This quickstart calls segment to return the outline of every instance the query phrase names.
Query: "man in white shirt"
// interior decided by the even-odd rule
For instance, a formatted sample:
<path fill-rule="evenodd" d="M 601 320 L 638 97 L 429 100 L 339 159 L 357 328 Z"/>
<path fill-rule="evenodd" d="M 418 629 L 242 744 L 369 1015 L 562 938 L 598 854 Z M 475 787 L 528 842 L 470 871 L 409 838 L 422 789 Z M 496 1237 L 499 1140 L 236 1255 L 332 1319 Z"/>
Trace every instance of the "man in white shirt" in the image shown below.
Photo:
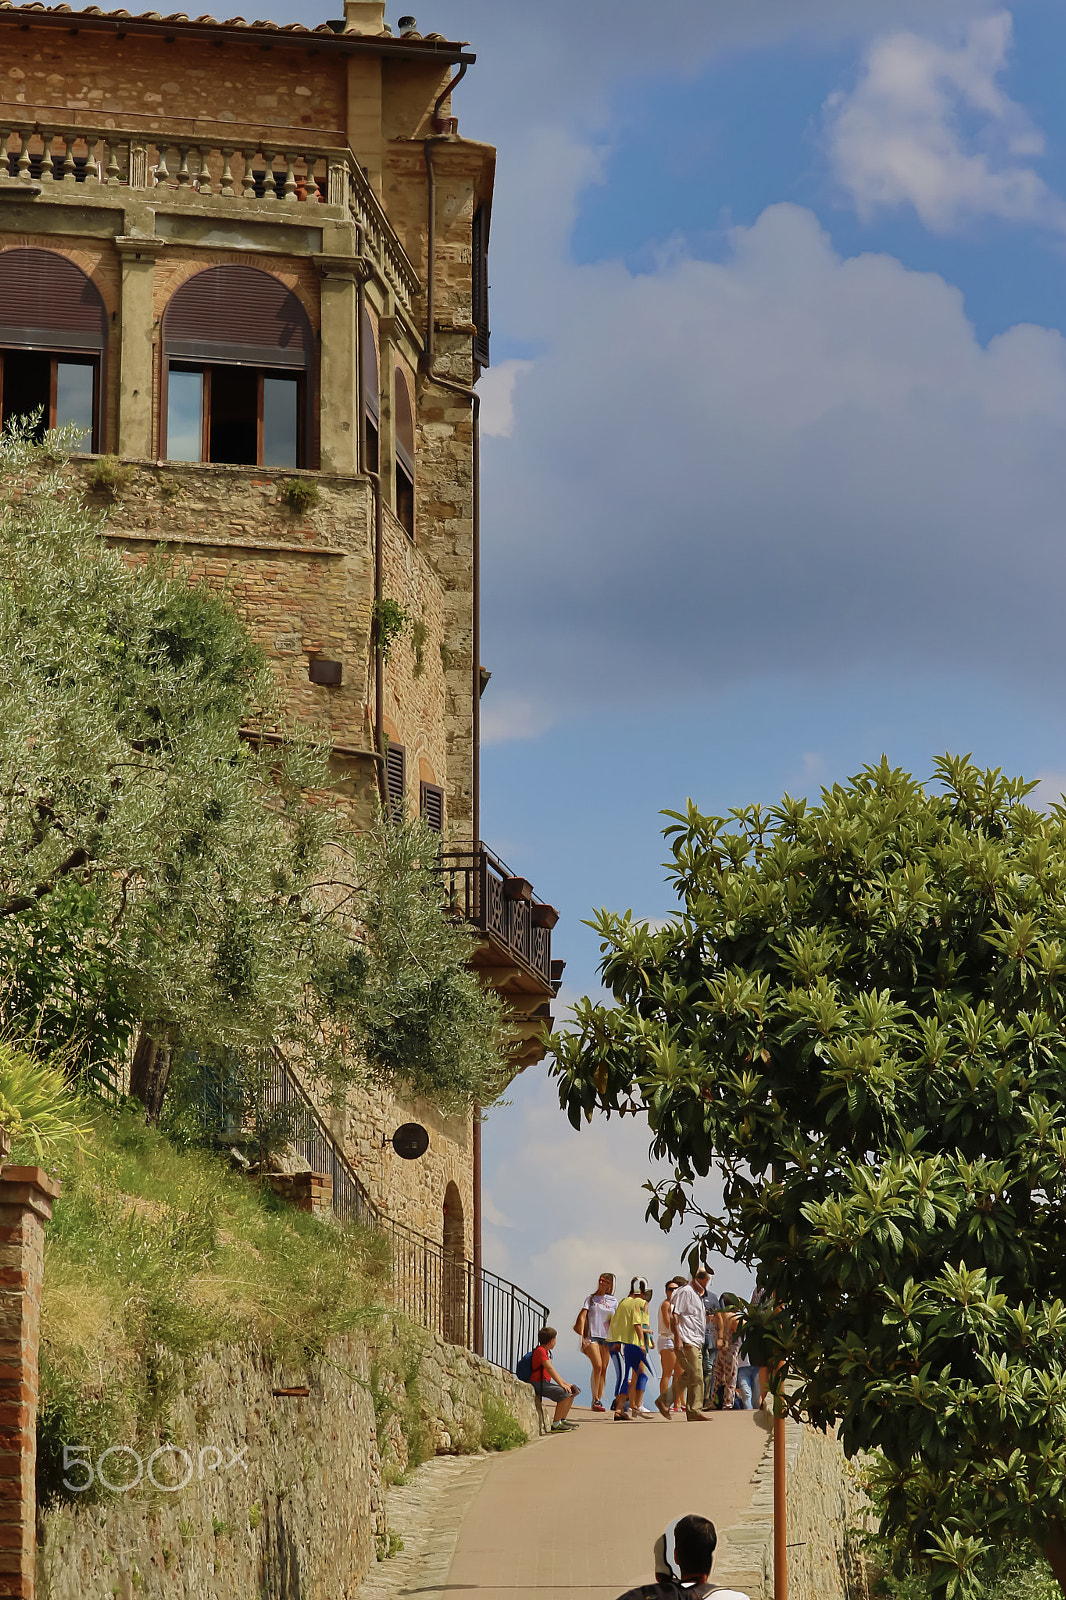
<path fill-rule="evenodd" d="M 684 1396 L 687 1421 L 708 1421 L 708 1417 L 701 1411 L 703 1396 L 702 1356 L 707 1323 L 707 1313 L 704 1301 L 710 1276 L 709 1269 L 700 1268 L 689 1283 L 676 1290 L 670 1307 L 676 1357 L 675 1377 L 669 1393 L 656 1401 L 657 1408 L 666 1419 L 670 1419 L 670 1406 Z"/>

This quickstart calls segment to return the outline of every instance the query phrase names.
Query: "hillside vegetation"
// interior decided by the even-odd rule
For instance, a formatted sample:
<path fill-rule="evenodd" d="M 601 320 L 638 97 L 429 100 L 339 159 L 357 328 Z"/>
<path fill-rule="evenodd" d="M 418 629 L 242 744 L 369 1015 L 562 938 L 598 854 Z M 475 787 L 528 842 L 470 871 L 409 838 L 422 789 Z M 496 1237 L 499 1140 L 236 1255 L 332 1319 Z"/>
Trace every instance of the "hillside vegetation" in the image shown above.
<path fill-rule="evenodd" d="M 105 1446 L 166 1432 L 169 1407 L 193 1362 L 213 1343 L 247 1342 L 279 1361 L 300 1364 L 321 1353 L 330 1338 L 368 1325 L 382 1316 L 389 1273 L 388 1240 L 369 1230 L 328 1225 L 278 1199 L 269 1189 L 231 1171 L 225 1161 L 203 1150 L 177 1147 L 144 1123 L 143 1113 L 95 1112 L 89 1149 L 52 1165 L 63 1186 L 47 1232 L 42 1320 L 39 1483 L 45 1499 L 61 1491 L 63 1441 L 89 1445 L 94 1458 Z"/>

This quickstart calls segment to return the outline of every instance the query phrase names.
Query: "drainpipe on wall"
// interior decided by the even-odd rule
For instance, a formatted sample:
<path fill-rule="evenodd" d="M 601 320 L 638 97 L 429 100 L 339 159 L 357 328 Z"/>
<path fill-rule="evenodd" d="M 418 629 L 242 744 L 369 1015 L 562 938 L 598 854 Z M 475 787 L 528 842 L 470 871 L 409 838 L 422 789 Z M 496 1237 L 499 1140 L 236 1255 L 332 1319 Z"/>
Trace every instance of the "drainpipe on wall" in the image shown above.
<path fill-rule="evenodd" d="M 373 737 L 379 795 L 383 816 L 388 816 L 388 794 L 384 739 L 383 676 L 384 662 L 377 622 L 378 611 L 383 589 L 383 500 L 380 474 L 369 470 L 367 461 L 366 388 L 362 345 L 365 313 L 365 276 L 360 270 L 357 286 L 357 307 L 358 329 L 357 349 L 358 463 L 359 472 L 370 479 L 374 501 L 374 610 L 372 620 L 372 636 L 374 652 L 374 714 Z"/>
<path fill-rule="evenodd" d="M 480 649 L 480 396 L 475 388 L 457 382 L 435 370 L 435 279 L 436 223 L 435 179 L 432 157 L 433 146 L 448 136 L 438 133 L 424 140 L 424 155 L 427 179 L 426 332 L 423 361 L 426 380 L 472 402 L 472 582 L 471 691 L 472 697 L 471 834 L 475 852 L 480 845 L 480 704 L 481 682 Z M 472 1126 L 472 1232 L 473 1276 L 474 1280 L 473 1345 L 475 1353 L 483 1356 L 482 1253 L 482 1147 L 481 1106 L 474 1104 Z M 465 64 L 438 98 L 434 108 L 434 127 L 441 127 L 440 106 L 466 72 Z"/>

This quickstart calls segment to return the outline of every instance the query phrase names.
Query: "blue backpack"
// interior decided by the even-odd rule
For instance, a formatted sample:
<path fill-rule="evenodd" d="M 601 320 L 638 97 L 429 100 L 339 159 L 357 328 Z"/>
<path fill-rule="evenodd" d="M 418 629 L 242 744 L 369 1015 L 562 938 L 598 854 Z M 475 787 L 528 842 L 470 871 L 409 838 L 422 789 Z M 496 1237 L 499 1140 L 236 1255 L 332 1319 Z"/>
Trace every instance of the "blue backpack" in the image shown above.
<path fill-rule="evenodd" d="M 532 1383 L 533 1353 L 532 1351 L 520 1357 L 516 1365 L 515 1374 L 518 1379 L 526 1383 Z"/>

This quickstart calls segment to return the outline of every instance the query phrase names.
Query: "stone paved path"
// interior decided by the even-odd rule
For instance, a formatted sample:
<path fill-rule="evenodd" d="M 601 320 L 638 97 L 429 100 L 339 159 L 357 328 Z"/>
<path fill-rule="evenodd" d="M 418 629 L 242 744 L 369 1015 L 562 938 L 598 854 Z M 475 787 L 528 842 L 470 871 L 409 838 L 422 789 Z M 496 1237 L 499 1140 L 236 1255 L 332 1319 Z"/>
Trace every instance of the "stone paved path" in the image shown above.
<path fill-rule="evenodd" d="M 416 1490 L 408 1511 L 390 1495 L 389 1522 L 412 1545 L 410 1557 L 384 1563 L 363 1587 L 361 1600 L 468 1595 L 482 1600 L 611 1600 L 635 1584 L 652 1581 L 651 1547 L 669 1520 L 691 1511 L 710 1516 L 720 1531 L 719 1562 L 731 1564 L 726 1530 L 741 1519 L 752 1501 L 752 1481 L 769 1442 L 749 1411 L 714 1415 L 703 1425 L 657 1420 L 623 1425 L 575 1407 L 576 1433 L 546 1437 L 517 1452 L 459 1465 L 434 1479 L 441 1489 Z M 415 1504 L 429 1492 L 424 1508 Z"/>

